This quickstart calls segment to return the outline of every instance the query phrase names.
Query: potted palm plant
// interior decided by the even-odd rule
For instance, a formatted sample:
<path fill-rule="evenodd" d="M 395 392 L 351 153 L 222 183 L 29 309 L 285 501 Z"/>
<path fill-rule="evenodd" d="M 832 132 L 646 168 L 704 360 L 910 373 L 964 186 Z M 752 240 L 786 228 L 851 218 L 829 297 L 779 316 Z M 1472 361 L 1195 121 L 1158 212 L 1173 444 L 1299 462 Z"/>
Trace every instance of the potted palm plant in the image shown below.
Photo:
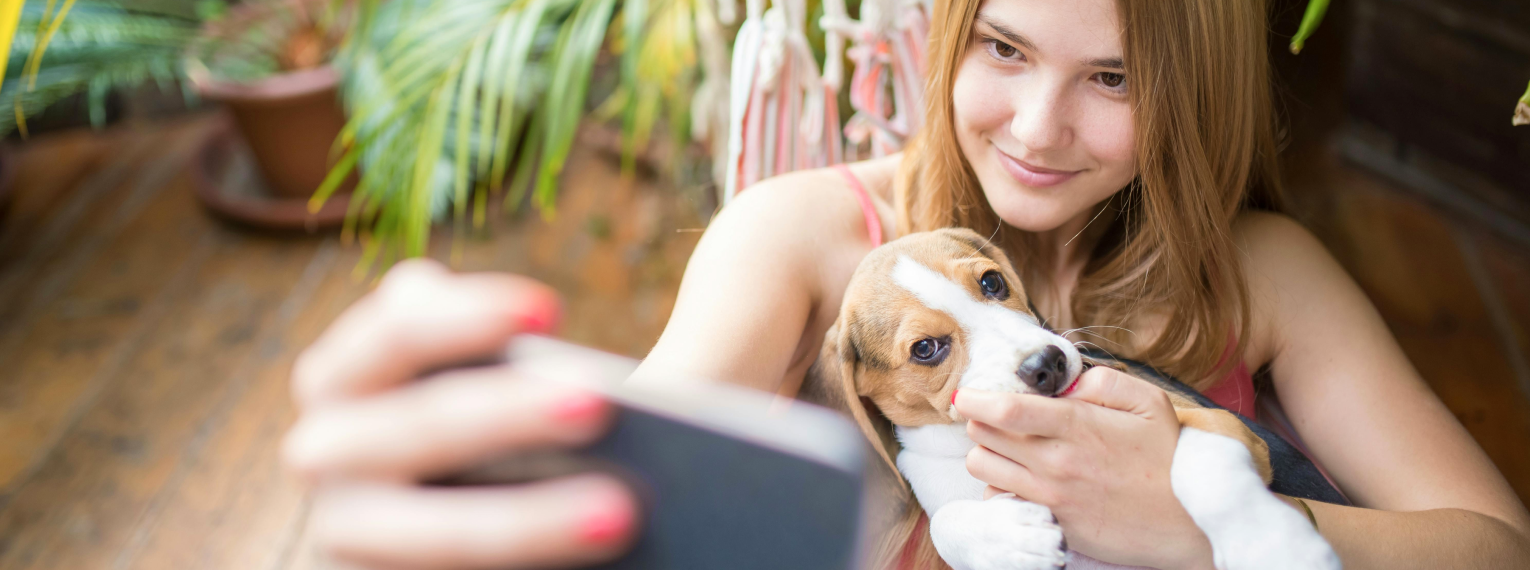
<path fill-rule="evenodd" d="M 64 98 L 86 93 L 90 119 L 99 126 L 104 120 L 105 97 L 114 89 L 133 87 L 148 82 L 194 88 L 203 98 L 228 105 L 240 138 L 252 149 L 267 192 L 230 195 L 225 187 L 204 176 L 197 196 L 213 211 L 241 221 L 283 228 L 313 228 L 315 224 L 336 223 L 345 215 L 343 202 L 317 214 L 306 211 L 307 200 L 327 172 L 328 149 L 344 122 L 337 95 L 337 74 L 328 64 L 341 35 L 342 11 L 322 0 L 253 0 L 228 9 L 223 0 L 201 0 L 192 12 L 191 3 L 156 0 L 75 0 L 67 2 L 9 2 L 0 4 L 0 42 L 11 48 L 0 62 L 0 97 L 11 103 L 15 113 L 0 113 L 0 133 L 26 132 L 25 118 Z M 232 135 L 210 140 L 209 152 L 225 155 L 232 151 Z"/>
<path fill-rule="evenodd" d="M 251 150 L 268 195 L 252 195 L 209 181 L 201 185 L 198 196 L 212 211 L 243 222 L 278 228 L 308 228 L 337 224 L 344 214 L 343 204 L 332 205 L 327 211 L 307 212 L 306 203 L 327 175 L 330 146 L 345 123 L 338 92 L 338 74 L 330 64 L 341 37 L 341 12 L 324 0 L 268 0 L 239 4 L 209 19 L 186 53 L 186 74 L 201 97 L 226 105 L 239 137 Z M 211 140 L 201 167 L 216 170 L 220 156 L 230 152 L 228 139 Z"/>

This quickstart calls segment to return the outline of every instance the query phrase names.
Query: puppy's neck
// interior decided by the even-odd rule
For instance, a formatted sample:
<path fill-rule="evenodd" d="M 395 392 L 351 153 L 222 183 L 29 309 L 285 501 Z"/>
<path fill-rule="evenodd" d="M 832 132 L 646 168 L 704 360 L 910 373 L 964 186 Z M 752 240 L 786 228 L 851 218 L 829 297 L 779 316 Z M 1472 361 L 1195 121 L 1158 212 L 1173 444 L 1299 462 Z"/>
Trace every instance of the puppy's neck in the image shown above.
<path fill-rule="evenodd" d="M 934 457 L 964 457 L 976 444 L 967 437 L 967 422 L 944 424 L 934 424 L 919 426 L 896 426 L 895 432 L 903 451 Z"/>

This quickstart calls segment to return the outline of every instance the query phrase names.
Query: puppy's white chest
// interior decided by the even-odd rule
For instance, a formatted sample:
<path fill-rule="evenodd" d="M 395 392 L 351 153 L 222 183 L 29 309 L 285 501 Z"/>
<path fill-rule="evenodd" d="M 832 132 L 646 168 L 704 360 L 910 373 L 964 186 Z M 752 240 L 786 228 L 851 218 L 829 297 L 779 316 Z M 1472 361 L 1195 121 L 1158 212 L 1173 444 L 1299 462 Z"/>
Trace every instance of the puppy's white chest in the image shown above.
<path fill-rule="evenodd" d="M 908 427 L 898 426 L 895 431 L 901 446 L 896 462 L 900 472 L 904 475 L 921 506 L 931 514 L 953 500 L 982 500 L 986 484 L 972 476 L 966 469 L 966 454 L 977 445 L 967 437 L 965 423 Z"/>

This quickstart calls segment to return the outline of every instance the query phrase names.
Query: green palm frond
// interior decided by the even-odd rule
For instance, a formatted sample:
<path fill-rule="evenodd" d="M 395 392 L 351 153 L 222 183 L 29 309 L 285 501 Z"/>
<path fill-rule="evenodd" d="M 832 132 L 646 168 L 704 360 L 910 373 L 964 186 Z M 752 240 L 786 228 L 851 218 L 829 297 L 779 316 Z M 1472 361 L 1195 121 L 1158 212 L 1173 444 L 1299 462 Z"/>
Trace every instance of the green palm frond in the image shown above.
<path fill-rule="evenodd" d="M 6 76 L 0 88 L 0 100 L 10 104 L 9 112 L 0 113 L 0 135 L 25 126 L 24 118 L 63 98 L 79 93 L 88 93 L 91 121 L 98 126 L 104 121 L 104 99 L 112 89 L 136 86 L 149 81 L 169 85 L 182 76 L 180 61 L 183 48 L 196 33 L 198 24 L 195 20 L 156 11 L 143 11 L 124 8 L 116 4 L 89 0 L 73 2 L 66 19 L 58 19 L 60 11 L 34 1 L 23 9 L 5 66 Z"/>
<path fill-rule="evenodd" d="M 703 16 L 706 7 L 699 4 L 716 0 L 627 0 L 620 17 L 622 35 L 613 42 L 612 51 L 621 56 L 622 72 L 621 83 L 596 112 L 596 118 L 603 120 L 621 119 L 623 135 L 623 171 L 629 174 L 633 169 L 636 155 L 649 145 L 662 118 L 669 119 L 664 135 L 677 142 L 690 134 L 690 100 L 701 77 L 698 65 L 700 47 L 697 18 Z"/>
<path fill-rule="evenodd" d="M 1292 38 L 1289 48 L 1292 54 L 1299 54 L 1307 41 L 1316 31 L 1325 16 L 1331 0 L 1309 0 L 1297 32 Z"/>
<path fill-rule="evenodd" d="M 360 171 L 347 234 L 360 233 L 365 244 L 363 267 L 424 254 L 432 221 L 453 213 L 461 236 L 470 216 L 476 226 L 484 223 L 489 194 L 506 192 L 508 208 L 520 203 L 528 191 L 545 215 L 553 212 L 557 177 L 566 161 L 579 120 L 583 117 L 592 70 L 617 4 L 616 0 L 396 0 L 377 2 L 361 2 L 354 24 L 338 59 L 350 120 L 336 143 L 336 166 L 314 197 L 314 208 L 328 198 L 350 174 Z M 504 182 L 514 164 L 516 177 L 507 193 Z"/>

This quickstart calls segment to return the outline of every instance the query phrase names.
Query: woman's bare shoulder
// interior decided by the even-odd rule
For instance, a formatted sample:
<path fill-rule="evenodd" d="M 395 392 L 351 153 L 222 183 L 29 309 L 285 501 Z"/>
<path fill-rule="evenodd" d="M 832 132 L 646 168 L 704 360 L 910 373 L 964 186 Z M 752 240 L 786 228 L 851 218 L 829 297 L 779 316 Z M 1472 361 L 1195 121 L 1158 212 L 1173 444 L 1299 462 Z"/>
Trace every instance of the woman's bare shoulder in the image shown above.
<path fill-rule="evenodd" d="M 866 239 L 865 219 L 850 180 L 835 168 L 819 168 L 788 173 L 766 179 L 743 190 L 717 216 L 711 224 L 735 224 L 749 228 L 749 233 L 764 233 L 769 237 L 820 242 L 826 238 L 836 242 L 852 240 L 859 243 Z M 891 229 L 892 212 L 890 204 L 892 180 L 897 168 L 896 156 L 849 164 L 850 171 L 873 198 L 884 228 Z"/>
<path fill-rule="evenodd" d="M 1272 286 L 1295 287 L 1316 279 L 1325 281 L 1348 280 L 1348 276 L 1320 240 L 1308 229 L 1296 220 L 1284 214 L 1260 211 L 1249 211 L 1240 214 L 1233 224 L 1233 232 L 1250 286 L 1257 293 L 1259 288 Z"/>
<path fill-rule="evenodd" d="M 1233 226 L 1233 233 L 1243 266 L 1253 312 L 1253 336 L 1245 354 L 1246 361 L 1252 364 L 1268 363 L 1279 351 L 1287 332 L 1279 324 L 1291 322 L 1287 313 L 1315 295 L 1327 296 L 1336 288 L 1354 287 L 1347 275 L 1316 236 L 1294 219 L 1284 214 L 1262 211 L 1247 211 L 1239 215 Z"/>

